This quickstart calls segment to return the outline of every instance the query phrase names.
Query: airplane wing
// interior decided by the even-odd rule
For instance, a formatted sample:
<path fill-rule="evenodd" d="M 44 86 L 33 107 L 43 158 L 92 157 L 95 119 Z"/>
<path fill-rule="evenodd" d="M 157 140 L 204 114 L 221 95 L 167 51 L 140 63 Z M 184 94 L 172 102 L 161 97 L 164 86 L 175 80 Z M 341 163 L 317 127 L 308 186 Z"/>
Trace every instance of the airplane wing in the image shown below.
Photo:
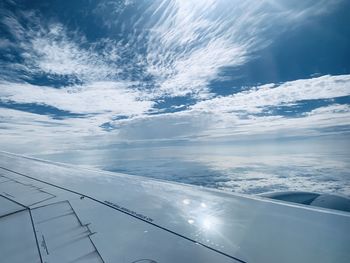
<path fill-rule="evenodd" d="M 260 197 L 246 196 L 210 189 L 116 173 L 96 171 L 4 153 L 0 153 L 0 262 L 7 262 L 120 262 L 124 263 L 205 262 L 257 262 L 261 263 L 282 262 L 350 262 L 350 213 L 296 204 Z"/>

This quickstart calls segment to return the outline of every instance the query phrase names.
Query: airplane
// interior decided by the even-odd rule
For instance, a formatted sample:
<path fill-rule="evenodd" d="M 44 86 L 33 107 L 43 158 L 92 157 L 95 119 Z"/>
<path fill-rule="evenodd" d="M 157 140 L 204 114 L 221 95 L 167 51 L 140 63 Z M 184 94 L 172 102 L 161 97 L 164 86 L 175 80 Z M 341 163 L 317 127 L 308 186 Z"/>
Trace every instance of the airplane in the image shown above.
<path fill-rule="evenodd" d="M 350 262 L 350 218 L 349 199 L 327 195 L 288 192 L 258 196 L 251 196 L 197 186 L 159 180 L 124 174 L 101 171 L 27 157 L 4 152 L 0 152 L 0 262 L 8 263 L 85 262 L 158 263 L 200 262 L 219 263 L 231 262 L 235 263 L 308 262 L 327 262 L 346 263 Z"/>

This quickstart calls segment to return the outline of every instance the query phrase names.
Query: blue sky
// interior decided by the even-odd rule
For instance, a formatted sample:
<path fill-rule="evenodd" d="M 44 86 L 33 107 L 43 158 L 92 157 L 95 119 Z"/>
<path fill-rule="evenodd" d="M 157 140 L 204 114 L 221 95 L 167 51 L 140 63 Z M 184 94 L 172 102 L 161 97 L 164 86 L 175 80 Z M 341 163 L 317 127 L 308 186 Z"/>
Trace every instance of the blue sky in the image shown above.
<path fill-rule="evenodd" d="M 0 128 L 2 149 L 21 153 L 96 148 L 106 148 L 125 143 L 141 143 L 218 142 L 253 141 L 257 140 L 333 136 L 348 139 L 350 120 L 350 56 L 349 1 L 336 0 L 304 1 L 251 1 L 214 0 L 198 1 L 165 0 L 85 1 L 23 1 L 5 0 L 0 3 L 0 73 Z"/>

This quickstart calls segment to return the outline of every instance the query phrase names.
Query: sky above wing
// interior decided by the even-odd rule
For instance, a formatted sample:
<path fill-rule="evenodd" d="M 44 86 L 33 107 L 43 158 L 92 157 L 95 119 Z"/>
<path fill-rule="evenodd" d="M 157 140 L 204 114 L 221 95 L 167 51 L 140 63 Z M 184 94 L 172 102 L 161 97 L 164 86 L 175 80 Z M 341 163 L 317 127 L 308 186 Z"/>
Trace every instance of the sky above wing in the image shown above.
<path fill-rule="evenodd" d="M 93 165 L 103 169 L 178 181 L 254 194 L 274 190 L 305 190 L 349 194 L 350 69 L 350 18 L 348 14 L 350 2 L 345 0 L 300 1 L 296 0 L 202 0 L 163 0 L 29 1 L 3 0 L 0 5 L 0 149 L 65 162 Z"/>
<path fill-rule="evenodd" d="M 317 136 L 329 133 L 347 134 L 350 126 L 350 75 L 349 48 L 350 44 L 349 17 L 346 13 L 350 6 L 348 1 L 276 1 L 272 0 L 260 1 L 192 1 L 170 0 L 140 1 L 53 1 L 2 1 L 0 26 L 1 40 L 0 112 L 2 137 L 17 143 L 26 144 L 28 139 L 40 142 L 48 140 L 53 148 L 63 147 L 62 142 L 67 142 L 67 147 L 72 147 L 71 142 L 83 143 L 90 137 L 92 145 L 100 142 L 177 140 L 198 141 L 218 139 L 227 140 L 264 137 Z"/>

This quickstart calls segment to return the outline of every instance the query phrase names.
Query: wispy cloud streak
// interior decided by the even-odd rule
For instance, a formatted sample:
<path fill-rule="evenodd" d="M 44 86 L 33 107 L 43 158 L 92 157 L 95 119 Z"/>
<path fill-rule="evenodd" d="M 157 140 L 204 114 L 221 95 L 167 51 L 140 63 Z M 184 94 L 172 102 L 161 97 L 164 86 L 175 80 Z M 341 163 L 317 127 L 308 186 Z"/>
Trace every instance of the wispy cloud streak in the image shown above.
<path fill-rule="evenodd" d="M 333 5 L 328 1 L 322 1 L 323 5 L 313 4 L 306 5 L 295 2 L 294 7 L 287 8 L 283 3 L 278 4 L 273 1 L 183 1 L 179 0 L 172 1 L 164 0 L 155 2 L 146 13 L 150 18 L 147 24 L 151 33 L 148 37 L 147 58 L 148 72 L 155 76 L 159 84 L 158 94 L 170 96 L 179 96 L 190 95 L 201 98 L 211 96 L 207 85 L 209 81 L 217 77 L 222 67 L 229 66 L 239 66 L 251 59 L 255 52 L 268 46 L 274 38 L 292 26 L 296 27 L 316 13 L 324 12 Z M 141 16 L 140 23 L 144 21 Z"/>

